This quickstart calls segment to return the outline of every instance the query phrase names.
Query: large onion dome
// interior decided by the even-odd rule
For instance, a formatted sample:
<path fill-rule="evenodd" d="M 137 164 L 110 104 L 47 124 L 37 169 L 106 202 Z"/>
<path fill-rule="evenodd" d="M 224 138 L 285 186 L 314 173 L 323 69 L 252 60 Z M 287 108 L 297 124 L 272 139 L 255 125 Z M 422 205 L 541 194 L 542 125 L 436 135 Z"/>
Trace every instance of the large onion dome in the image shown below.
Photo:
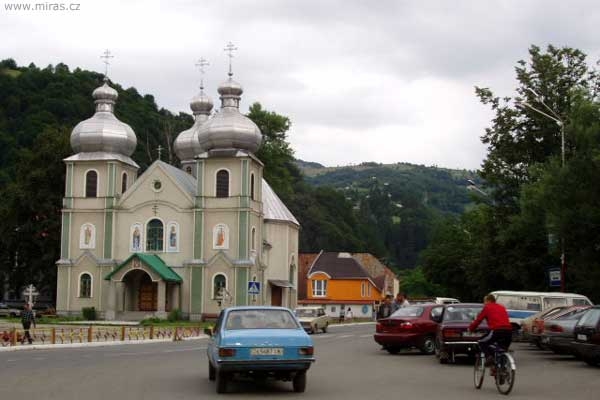
<path fill-rule="evenodd" d="M 95 89 L 91 96 L 95 99 L 96 109 L 96 113 L 90 118 L 79 123 L 72 131 L 70 140 L 72 149 L 75 153 L 88 152 L 100 152 L 115 153 L 130 156 L 135 150 L 137 143 L 137 139 L 135 133 L 129 125 L 118 120 L 113 112 L 115 103 L 118 97 L 118 92 L 106 83 Z"/>
<path fill-rule="evenodd" d="M 218 91 L 220 95 L 221 103 L 221 108 L 217 114 L 210 120 L 203 125 L 198 135 L 199 144 L 205 152 L 214 149 L 239 149 L 246 150 L 253 153 L 257 151 L 262 142 L 262 135 L 256 124 L 248 118 L 239 112 L 239 102 L 243 90 L 240 84 L 234 81 L 230 71 L 228 80 L 219 86 Z"/>
<path fill-rule="evenodd" d="M 192 127 L 180 133 L 177 137 L 174 143 L 174 149 L 177 156 L 182 162 L 184 161 L 191 160 L 196 156 L 200 154 L 204 151 L 200 145 L 198 138 L 198 134 L 201 128 L 208 119 L 213 107 L 213 102 L 203 91 L 202 85 L 200 93 L 191 99 L 190 107 L 193 112 L 195 119 L 195 121 Z"/>

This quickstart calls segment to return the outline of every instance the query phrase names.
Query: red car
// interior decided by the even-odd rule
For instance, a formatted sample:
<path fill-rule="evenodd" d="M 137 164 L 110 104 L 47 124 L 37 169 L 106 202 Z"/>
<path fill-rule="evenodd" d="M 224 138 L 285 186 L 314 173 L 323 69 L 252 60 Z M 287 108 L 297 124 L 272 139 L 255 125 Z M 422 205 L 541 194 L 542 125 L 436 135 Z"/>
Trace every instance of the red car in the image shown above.
<path fill-rule="evenodd" d="M 435 351 L 440 363 L 444 364 L 455 361 L 455 355 L 459 354 L 463 354 L 473 358 L 479 349 L 477 341 L 490 332 L 485 321 L 481 323 L 475 332 L 469 332 L 468 328 L 471 323 L 482 310 L 483 304 L 460 303 L 445 306 L 442 315 L 438 319 L 440 323 L 437 329 L 437 333 L 435 345 Z"/>
<path fill-rule="evenodd" d="M 433 304 L 420 304 L 400 308 L 389 317 L 378 320 L 374 337 L 375 341 L 391 354 L 397 354 L 401 349 L 415 347 L 425 354 L 434 354 L 435 350 L 435 336 L 438 323 L 434 320 L 442 313 L 443 305 Z"/>

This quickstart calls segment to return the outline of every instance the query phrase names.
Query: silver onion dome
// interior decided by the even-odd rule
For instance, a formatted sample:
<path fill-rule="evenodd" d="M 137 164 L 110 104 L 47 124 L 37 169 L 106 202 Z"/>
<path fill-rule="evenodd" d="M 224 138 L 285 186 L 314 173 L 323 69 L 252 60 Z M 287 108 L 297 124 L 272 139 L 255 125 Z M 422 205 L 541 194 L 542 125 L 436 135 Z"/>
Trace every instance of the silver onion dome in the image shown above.
<path fill-rule="evenodd" d="M 201 87 L 200 93 L 192 98 L 190 106 L 195 118 L 195 121 L 192 127 L 180 133 L 177 137 L 174 143 L 174 150 L 179 160 L 184 161 L 191 160 L 196 156 L 202 153 L 203 151 L 198 139 L 198 134 L 201 128 L 208 119 L 213 107 L 213 103 L 210 97 L 206 96 L 203 91 L 203 87 Z"/>
<path fill-rule="evenodd" d="M 88 152 L 104 152 L 121 154 L 127 156 L 131 156 L 135 150 L 137 143 L 137 139 L 135 133 L 129 125 L 118 120 L 113 112 L 115 103 L 118 97 L 118 92 L 106 83 L 94 90 L 92 95 L 95 100 L 96 108 L 96 112 L 92 117 L 77 124 L 71 134 L 70 140 L 72 149 L 75 153 Z"/>
<path fill-rule="evenodd" d="M 248 118 L 239 112 L 239 102 L 243 90 L 240 84 L 236 82 L 231 78 L 232 74 L 230 72 L 229 79 L 219 86 L 218 91 L 220 95 L 221 103 L 221 109 L 214 117 L 203 126 L 198 134 L 199 145 L 206 151 L 214 149 L 226 149 L 230 148 L 246 150 L 253 153 L 257 151 L 262 142 L 262 134 L 256 124 Z"/>

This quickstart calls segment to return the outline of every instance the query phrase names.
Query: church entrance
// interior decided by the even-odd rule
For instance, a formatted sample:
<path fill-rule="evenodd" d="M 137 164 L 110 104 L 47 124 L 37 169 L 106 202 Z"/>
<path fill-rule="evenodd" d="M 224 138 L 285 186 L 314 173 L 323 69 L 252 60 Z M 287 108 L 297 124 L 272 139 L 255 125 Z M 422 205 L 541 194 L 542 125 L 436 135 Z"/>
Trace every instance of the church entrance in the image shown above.
<path fill-rule="evenodd" d="M 157 310 L 158 296 L 158 283 L 152 281 L 150 277 L 144 270 L 130 270 L 123 278 L 125 293 L 123 300 L 124 301 L 123 308 L 124 311 L 135 311 L 152 312 Z"/>
<path fill-rule="evenodd" d="M 271 288 L 271 305 L 274 306 L 282 306 L 282 298 L 283 298 L 282 294 L 283 290 L 282 287 L 272 285 Z"/>

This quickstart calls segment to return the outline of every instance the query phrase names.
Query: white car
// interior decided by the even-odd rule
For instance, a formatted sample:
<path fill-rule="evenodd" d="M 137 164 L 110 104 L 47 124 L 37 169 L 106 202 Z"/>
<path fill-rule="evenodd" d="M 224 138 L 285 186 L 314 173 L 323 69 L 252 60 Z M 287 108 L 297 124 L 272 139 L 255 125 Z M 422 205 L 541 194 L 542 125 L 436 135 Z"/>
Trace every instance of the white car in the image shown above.
<path fill-rule="evenodd" d="M 326 314 L 324 307 L 312 306 L 305 306 L 303 307 L 299 307 L 295 309 L 295 314 L 305 331 L 309 333 L 315 333 L 321 330 L 326 334 L 329 323 L 329 318 Z"/>
<path fill-rule="evenodd" d="M 10 317 L 14 318 L 19 316 L 21 312 L 22 311 L 18 309 L 13 307 L 9 307 L 8 305 L 4 303 L 0 303 L 0 316 L 6 317 Z"/>

